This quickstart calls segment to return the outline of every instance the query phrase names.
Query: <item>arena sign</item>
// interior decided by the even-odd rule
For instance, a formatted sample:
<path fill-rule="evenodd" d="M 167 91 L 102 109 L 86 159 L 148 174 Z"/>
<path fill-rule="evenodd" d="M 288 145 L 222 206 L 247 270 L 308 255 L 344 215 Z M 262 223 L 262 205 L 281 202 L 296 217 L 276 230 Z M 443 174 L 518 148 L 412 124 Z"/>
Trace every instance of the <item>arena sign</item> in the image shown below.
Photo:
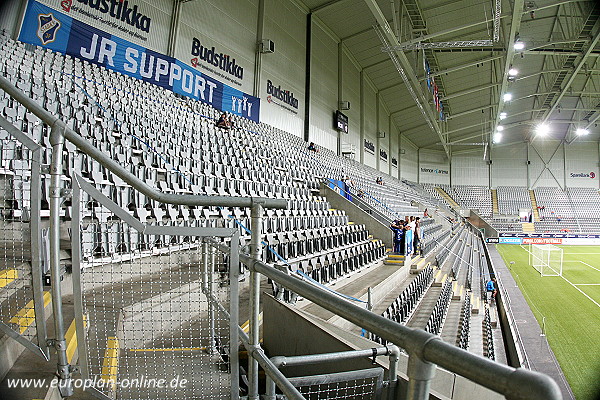
<path fill-rule="evenodd" d="M 215 108 L 259 122 L 260 99 L 242 92 L 204 74 L 176 59 L 150 50 L 95 28 L 37 2 L 30 1 L 24 18 L 19 37 L 20 41 L 43 47 L 91 62 L 167 89 L 179 94 L 208 103 Z"/>

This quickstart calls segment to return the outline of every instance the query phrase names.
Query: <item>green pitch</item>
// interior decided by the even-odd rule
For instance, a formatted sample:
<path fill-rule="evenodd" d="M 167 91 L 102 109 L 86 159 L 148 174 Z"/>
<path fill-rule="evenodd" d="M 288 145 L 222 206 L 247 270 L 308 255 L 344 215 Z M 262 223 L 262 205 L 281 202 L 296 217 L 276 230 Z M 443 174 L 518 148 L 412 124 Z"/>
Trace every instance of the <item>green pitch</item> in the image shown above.
<path fill-rule="evenodd" d="M 560 246 L 563 250 L 563 276 L 541 276 L 529 263 L 528 254 L 529 246 L 505 245 L 497 245 L 497 249 L 506 262 L 540 325 L 545 316 L 545 329 L 548 341 L 575 395 L 577 400 L 596 399 L 600 386 L 598 380 L 600 376 L 600 246 Z"/>

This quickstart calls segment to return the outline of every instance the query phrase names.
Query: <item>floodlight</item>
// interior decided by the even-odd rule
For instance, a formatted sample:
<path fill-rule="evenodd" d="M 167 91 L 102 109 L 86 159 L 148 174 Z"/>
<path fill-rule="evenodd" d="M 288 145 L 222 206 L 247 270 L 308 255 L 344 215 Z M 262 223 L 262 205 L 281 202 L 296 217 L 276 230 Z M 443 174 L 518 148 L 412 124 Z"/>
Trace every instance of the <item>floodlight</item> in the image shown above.
<path fill-rule="evenodd" d="M 514 44 L 514 49 L 517 50 L 523 50 L 525 47 L 525 43 L 521 41 L 516 41 Z"/>
<path fill-rule="evenodd" d="M 493 136 L 493 143 L 499 143 L 502 139 L 502 134 L 500 132 L 496 132 Z"/>
<path fill-rule="evenodd" d="M 579 136 L 584 136 L 589 134 L 589 130 L 584 128 L 577 128 L 576 130 L 576 134 Z"/>
<path fill-rule="evenodd" d="M 518 74 L 518 70 L 515 68 L 510 68 L 508 71 L 509 76 L 516 76 Z"/>
<path fill-rule="evenodd" d="M 499 115 L 499 119 L 502 120 L 507 118 L 507 113 L 505 112 L 501 112 Z"/>
<path fill-rule="evenodd" d="M 507 102 L 512 100 L 512 94 L 510 93 L 505 93 L 503 97 L 503 99 L 506 103 Z"/>
<path fill-rule="evenodd" d="M 541 124 L 536 127 L 536 134 L 540 136 L 544 136 L 548 134 L 550 132 L 550 128 L 549 125 L 545 124 Z"/>
<path fill-rule="evenodd" d="M 497 131 L 500 132 L 504 130 L 504 127 L 502 125 L 498 125 L 496 128 Z"/>

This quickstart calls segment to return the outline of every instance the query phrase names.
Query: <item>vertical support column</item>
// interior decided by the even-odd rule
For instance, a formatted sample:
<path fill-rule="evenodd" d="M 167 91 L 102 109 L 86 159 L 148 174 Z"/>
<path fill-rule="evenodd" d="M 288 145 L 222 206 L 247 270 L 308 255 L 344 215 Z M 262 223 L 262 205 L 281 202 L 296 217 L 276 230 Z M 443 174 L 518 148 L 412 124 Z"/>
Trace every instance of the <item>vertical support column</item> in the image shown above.
<path fill-rule="evenodd" d="M 30 233 L 31 265 L 33 292 L 37 335 L 39 348 L 44 354 L 47 360 L 49 358 L 49 350 L 47 344 L 47 331 L 45 314 L 43 296 L 43 287 L 41 257 L 41 219 L 40 215 L 41 205 L 41 148 L 32 151 L 31 176 L 30 203 Z"/>
<path fill-rule="evenodd" d="M 55 334 L 54 345 L 56 349 L 58 358 L 57 367 L 57 374 L 60 380 L 59 385 L 62 397 L 69 397 L 73 392 L 73 388 L 70 382 L 70 370 L 66 350 L 66 344 L 62 305 L 60 253 L 60 209 L 63 193 L 61 186 L 61 180 L 63 164 L 64 128 L 63 122 L 57 121 L 51 128 L 50 141 L 52 148 L 52 159 L 50 169 L 51 180 L 50 187 L 50 229 L 49 236 L 51 281 L 52 291 L 52 300 Z"/>
<path fill-rule="evenodd" d="M 364 119 L 365 111 L 364 99 L 365 95 L 365 83 L 364 70 L 360 70 L 360 112 L 359 110 L 360 115 L 360 141 L 359 145 L 360 149 L 359 155 L 360 153 L 359 161 L 364 164 L 364 147 L 365 127 L 365 123 Z"/>
<path fill-rule="evenodd" d="M 389 130 L 388 139 L 388 153 L 389 151 L 388 160 L 388 173 L 391 177 L 392 175 L 393 168 L 392 164 L 392 160 L 393 156 L 392 155 L 392 116 L 388 114 L 388 126 Z"/>
<path fill-rule="evenodd" d="M 527 186 L 528 190 L 531 190 L 530 173 L 530 156 L 529 158 L 530 150 L 530 143 L 528 140 L 526 147 L 526 168 Z"/>
<path fill-rule="evenodd" d="M 417 355 L 413 354 L 409 356 L 407 374 L 409 378 L 408 383 L 406 399 L 409 400 L 425 400 L 429 399 L 429 393 L 430 381 L 433 377 L 435 373 L 435 364 L 434 364 L 421 360 Z"/>
<path fill-rule="evenodd" d="M 175 56 L 176 42 L 178 30 L 180 13 L 182 1 L 178 0 L 173 0 L 173 3 L 171 19 L 169 33 L 167 53 L 168 56 L 173 57 Z"/>
<path fill-rule="evenodd" d="M 216 258 L 216 254 L 217 250 L 212 246 L 207 246 L 207 249 L 211 256 L 206 258 L 208 262 L 205 266 L 206 276 L 206 284 L 208 303 L 209 334 L 209 341 L 207 347 L 207 352 L 210 354 L 216 354 L 215 329 L 215 306 L 213 303 L 213 275 Z"/>
<path fill-rule="evenodd" d="M 338 110 L 343 99 L 343 43 L 341 40 L 338 44 Z M 337 155 L 340 156 L 342 155 L 342 135 L 343 135 L 342 131 L 338 130 L 337 133 Z"/>
<path fill-rule="evenodd" d="M 240 272 L 239 249 L 239 230 L 231 238 L 229 259 L 230 303 L 230 327 L 229 337 L 231 345 L 229 346 L 230 356 L 231 384 L 231 400 L 239 400 L 239 370 L 238 349 L 237 344 L 239 341 L 239 276 Z"/>
<path fill-rule="evenodd" d="M 380 153 L 381 149 L 380 144 L 381 140 L 380 135 L 380 97 L 379 90 L 376 94 L 376 150 L 375 154 L 376 160 L 376 168 L 379 174 L 381 170 L 381 160 Z"/>
<path fill-rule="evenodd" d="M 262 47 L 261 42 L 263 38 L 264 28 L 264 21 L 265 7 L 264 0 L 259 0 L 258 9 L 257 25 L 256 40 L 255 61 L 254 70 L 254 75 L 253 96 L 260 97 L 260 86 L 262 67 Z"/>
<path fill-rule="evenodd" d="M 423 183 L 421 182 L 420 173 L 420 168 L 421 170 L 420 163 L 420 154 L 421 148 L 418 148 L 417 151 L 417 182 L 419 183 Z"/>
<path fill-rule="evenodd" d="M 260 274 L 252 267 L 250 270 L 250 300 L 249 339 L 249 346 L 251 350 L 259 347 L 259 318 L 260 296 Z M 261 257 L 263 207 L 262 203 L 256 202 L 252 205 L 251 216 L 251 235 L 250 254 L 253 259 L 258 261 Z M 249 400 L 258 400 L 258 361 L 250 355 L 248 368 L 249 372 L 249 391 L 248 396 Z M 252 355 L 252 350 L 248 352 Z"/>
<path fill-rule="evenodd" d="M 563 150 L 563 175 L 564 185 L 563 190 L 567 191 L 567 177 L 566 158 L 567 154 L 566 153 L 566 141 L 563 140 L 562 142 Z"/>
<path fill-rule="evenodd" d="M 306 39 L 305 74 L 305 96 L 304 119 L 304 140 L 309 143 L 310 121 L 311 88 L 311 72 L 312 50 L 312 13 L 307 13 L 306 32 Z"/>

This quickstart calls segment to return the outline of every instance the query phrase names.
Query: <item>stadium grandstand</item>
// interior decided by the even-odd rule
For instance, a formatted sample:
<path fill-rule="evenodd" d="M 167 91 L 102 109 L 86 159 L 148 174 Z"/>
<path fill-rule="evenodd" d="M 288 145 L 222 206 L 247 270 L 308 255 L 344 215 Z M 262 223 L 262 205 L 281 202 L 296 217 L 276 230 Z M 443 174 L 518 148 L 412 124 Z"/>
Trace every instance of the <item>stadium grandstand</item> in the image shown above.
<path fill-rule="evenodd" d="M 2 0 L 0 8 L 0 399 L 18 400 L 315 399 L 493 399 L 594 400 L 600 391 L 600 131 L 600 3 L 581 0 Z"/>

